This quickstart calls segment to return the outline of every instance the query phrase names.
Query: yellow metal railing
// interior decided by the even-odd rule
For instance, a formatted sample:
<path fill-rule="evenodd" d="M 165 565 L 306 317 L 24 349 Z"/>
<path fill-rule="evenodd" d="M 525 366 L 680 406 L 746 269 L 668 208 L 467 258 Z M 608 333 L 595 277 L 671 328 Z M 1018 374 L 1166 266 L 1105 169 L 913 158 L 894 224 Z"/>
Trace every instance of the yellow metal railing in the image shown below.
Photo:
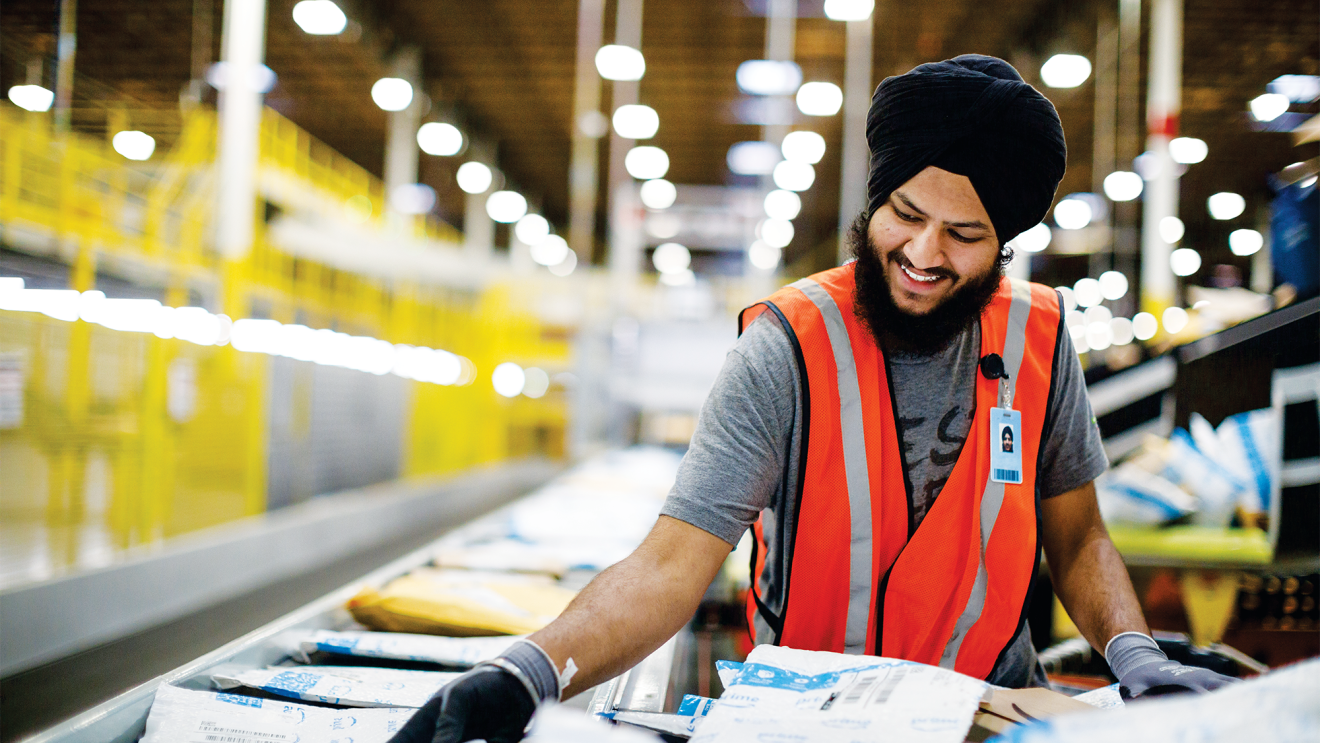
<path fill-rule="evenodd" d="M 121 158 L 102 137 L 52 133 L 48 115 L 24 113 L 0 102 L 0 222 L 7 248 L 56 258 L 70 265 L 70 287 L 94 290 L 99 269 L 149 279 L 171 306 L 184 306 L 196 292 L 236 317 L 258 316 L 452 351 L 473 361 L 478 379 L 467 387 L 448 387 L 412 381 L 399 468 L 405 475 L 435 475 L 522 454 L 562 455 L 565 407 L 559 388 L 539 400 L 500 398 L 490 386 L 490 371 L 503 360 L 541 366 L 552 372 L 568 369 L 569 350 L 562 334 L 546 331 L 506 285 L 473 292 L 378 280 L 290 256 L 266 243 L 260 218 L 253 251 L 242 261 L 224 261 L 209 246 L 216 130 L 215 116 L 204 109 L 185 113 L 173 147 L 143 165 Z M 0 586 L 108 561 L 125 549 L 266 510 L 269 357 L 222 346 L 205 346 L 26 313 L 0 311 L 0 360 L 20 369 L 23 416 L 16 427 L 0 429 L 0 522 L 26 531 L 33 564 L 47 566 L 19 575 L 0 574 Z M 260 173 L 316 203 L 359 216 L 367 226 L 381 221 L 384 193 L 380 180 L 269 110 L 262 121 Z M 415 220 L 413 235 L 457 243 L 461 236 L 445 224 Z M 265 196 L 275 202 L 282 195 L 273 187 Z"/>

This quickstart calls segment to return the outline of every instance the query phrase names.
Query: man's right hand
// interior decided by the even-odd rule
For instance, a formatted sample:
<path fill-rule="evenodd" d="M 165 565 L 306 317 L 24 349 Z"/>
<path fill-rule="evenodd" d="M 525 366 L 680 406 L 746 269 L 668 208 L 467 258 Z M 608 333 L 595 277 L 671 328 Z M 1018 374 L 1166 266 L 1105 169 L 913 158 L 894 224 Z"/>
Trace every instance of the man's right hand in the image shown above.
<path fill-rule="evenodd" d="M 495 666 L 479 666 L 449 683 L 420 709 L 392 739 L 389 743 L 458 743 L 482 738 L 492 743 L 514 743 L 521 740 L 537 705 L 526 687 L 513 674 Z"/>

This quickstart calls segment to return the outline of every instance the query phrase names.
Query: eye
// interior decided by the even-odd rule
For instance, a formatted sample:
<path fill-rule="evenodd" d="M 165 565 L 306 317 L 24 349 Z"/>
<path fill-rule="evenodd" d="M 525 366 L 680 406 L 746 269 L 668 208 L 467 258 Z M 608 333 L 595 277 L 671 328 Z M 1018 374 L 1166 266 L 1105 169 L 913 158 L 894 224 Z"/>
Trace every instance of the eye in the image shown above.
<path fill-rule="evenodd" d="M 955 240 L 962 243 L 969 244 L 979 242 L 982 238 L 978 236 L 969 237 L 951 229 L 948 234 Z"/>
<path fill-rule="evenodd" d="M 914 215 L 906 213 L 904 211 L 894 208 L 895 214 L 903 221 L 911 223 L 921 222 L 920 218 Z"/>

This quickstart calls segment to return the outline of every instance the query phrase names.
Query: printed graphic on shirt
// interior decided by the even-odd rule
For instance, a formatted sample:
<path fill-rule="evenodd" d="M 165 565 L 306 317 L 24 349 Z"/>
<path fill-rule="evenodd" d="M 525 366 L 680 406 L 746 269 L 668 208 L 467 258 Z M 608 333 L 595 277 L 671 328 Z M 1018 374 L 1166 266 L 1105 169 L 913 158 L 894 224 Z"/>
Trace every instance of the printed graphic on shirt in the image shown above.
<path fill-rule="evenodd" d="M 965 443 L 975 411 L 966 409 L 962 404 L 954 403 L 937 419 L 932 416 L 899 416 L 899 425 L 904 454 L 905 473 L 912 488 L 910 495 L 913 507 L 914 527 L 919 524 L 948 480 Z"/>

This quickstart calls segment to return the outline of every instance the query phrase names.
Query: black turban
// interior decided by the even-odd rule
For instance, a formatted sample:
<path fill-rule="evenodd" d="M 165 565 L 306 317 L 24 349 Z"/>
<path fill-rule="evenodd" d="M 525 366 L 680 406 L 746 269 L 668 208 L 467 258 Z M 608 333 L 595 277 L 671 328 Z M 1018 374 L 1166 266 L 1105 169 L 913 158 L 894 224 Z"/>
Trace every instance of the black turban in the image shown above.
<path fill-rule="evenodd" d="M 867 118 L 867 139 L 871 155 L 868 183 L 868 216 L 887 201 L 892 191 L 930 165 L 969 178 L 992 222 L 1001 245 L 1040 222 L 1048 210 L 1066 167 L 1066 147 L 1060 119 L 1053 105 L 1003 60 L 982 55 L 964 55 L 941 62 L 920 65 L 907 73 L 885 79 L 875 91 Z"/>

